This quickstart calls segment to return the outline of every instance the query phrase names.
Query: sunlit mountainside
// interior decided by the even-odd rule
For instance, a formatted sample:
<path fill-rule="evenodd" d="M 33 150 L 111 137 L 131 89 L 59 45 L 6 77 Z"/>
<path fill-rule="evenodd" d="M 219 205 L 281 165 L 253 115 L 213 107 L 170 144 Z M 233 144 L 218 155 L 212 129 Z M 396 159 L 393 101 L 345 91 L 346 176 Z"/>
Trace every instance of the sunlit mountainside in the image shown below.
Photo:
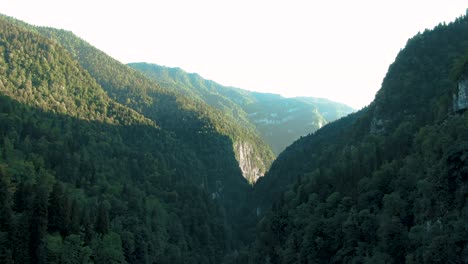
<path fill-rule="evenodd" d="M 145 63 L 123 64 L 66 30 L 34 26 L 0 14 L 0 263 L 201 263 L 302 263 L 468 263 L 468 15 L 418 34 L 409 40 L 391 64 L 373 103 L 355 113 L 348 106 L 321 98 L 303 97 L 287 98 L 274 94 L 254 92 L 221 85 L 180 69 Z"/>
<path fill-rule="evenodd" d="M 203 78 L 197 74 L 190 74 L 178 68 L 170 68 L 148 63 L 132 63 L 128 66 L 140 71 L 148 77 L 162 86 L 171 88 L 188 96 L 202 101 L 222 111 L 239 122 L 241 126 L 251 127 L 262 138 L 266 141 L 273 151 L 277 155 L 289 145 L 299 138 L 315 131 L 328 122 L 333 121 L 354 111 L 351 107 L 325 99 L 308 97 L 296 98 L 285 98 L 279 95 L 273 94 L 253 92 L 232 87 L 227 87 Z"/>

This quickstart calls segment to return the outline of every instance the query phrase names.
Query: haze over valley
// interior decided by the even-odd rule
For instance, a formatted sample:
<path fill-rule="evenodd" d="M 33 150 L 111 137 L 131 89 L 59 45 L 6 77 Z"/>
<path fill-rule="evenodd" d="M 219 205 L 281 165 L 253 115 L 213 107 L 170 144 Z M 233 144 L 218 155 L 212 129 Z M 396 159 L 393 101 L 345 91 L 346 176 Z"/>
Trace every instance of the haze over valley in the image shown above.
<path fill-rule="evenodd" d="M 0 263 L 224 263 L 466 263 L 468 259 L 468 82 L 468 11 L 464 14 L 415 34 L 394 57 L 372 102 L 362 104 L 349 98 L 343 103 L 310 93 L 285 97 L 273 85 L 271 91 L 224 85 L 178 67 L 161 66 L 147 47 L 148 59 L 122 62 L 71 31 L 47 26 L 36 26 L 7 15 L 0 15 Z M 362 95 L 352 80 L 345 86 L 347 76 L 332 55 L 328 55 L 336 70 L 334 77 L 342 98 Z M 281 80 L 274 67 L 250 71 L 251 76 L 261 78 L 268 70 L 273 80 Z M 314 78 L 315 74 L 302 67 L 298 63 L 291 71 L 299 71 L 298 78 Z M 174 48 L 197 46 L 196 37 L 182 44 L 174 42 Z M 153 30 L 144 33 L 157 35 L 162 24 L 152 23 Z M 291 53 L 278 53 L 278 66 Z M 288 6 L 284 13 L 296 10 L 299 18 L 306 14 Z M 327 86 L 311 87 L 313 91 L 333 89 Z M 119 30 L 109 19 L 107 30 Z M 184 32 L 192 37 L 196 29 L 192 28 Z M 322 40 L 333 48 L 336 43 L 331 40 Z M 294 90 L 296 82 L 291 82 L 286 89 Z M 347 37 L 348 32 L 329 31 Z M 122 34 L 122 44 L 130 37 Z"/>

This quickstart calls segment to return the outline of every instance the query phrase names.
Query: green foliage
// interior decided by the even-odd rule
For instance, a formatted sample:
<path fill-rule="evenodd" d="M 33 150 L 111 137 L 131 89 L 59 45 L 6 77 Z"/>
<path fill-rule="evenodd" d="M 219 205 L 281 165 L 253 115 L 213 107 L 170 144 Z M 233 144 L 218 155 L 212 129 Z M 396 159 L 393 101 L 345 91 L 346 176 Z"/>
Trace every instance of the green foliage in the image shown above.
<path fill-rule="evenodd" d="M 35 30 L 9 22 L 8 18 L 0 17 L 1 70 L 0 101 L 0 202 L 0 257 L 2 262 L 19 263 L 83 263 L 107 261 L 135 263 L 169 262 L 164 252 L 171 249 L 180 252 L 179 263 L 188 263 L 193 259 L 206 263 L 220 263 L 226 249 L 225 232 L 230 227 L 225 224 L 222 212 L 217 202 L 209 199 L 206 190 L 200 186 L 200 179 L 208 170 L 205 163 L 198 159 L 195 151 L 169 131 L 156 127 L 154 122 L 133 110 L 113 101 L 91 75 L 60 45 L 39 35 Z M 54 83 L 60 82 L 62 77 L 64 86 L 55 92 Z M 219 157 L 227 156 L 224 149 L 217 149 Z M 175 241 L 171 235 L 173 229 L 180 234 Z M 232 174 L 242 179 L 238 167 Z M 57 102 L 64 102 L 65 108 L 56 108 Z M 181 218 L 196 218 L 196 223 Z M 198 122 L 195 116 L 187 122 Z"/>
<path fill-rule="evenodd" d="M 244 217 L 241 213 L 241 208 L 246 206 L 251 187 L 243 177 L 235 156 L 239 157 L 235 142 L 249 142 L 253 150 L 251 161 L 262 171 L 266 170 L 273 158 L 272 153 L 265 146 L 261 139 L 228 118 L 221 112 L 201 102 L 161 87 L 138 72 L 110 57 L 69 32 L 50 28 L 32 28 L 42 35 L 63 46 L 73 57 L 96 81 L 108 95 L 112 99 L 128 107 L 150 119 L 176 143 L 170 146 L 174 150 L 183 146 L 188 150 L 173 154 L 180 162 L 172 168 L 187 178 L 215 198 L 223 208 L 226 215 L 228 228 L 237 230 L 233 234 L 243 232 L 237 225 L 238 220 Z M 134 155 L 130 161 L 132 165 L 131 170 L 135 172 L 135 176 L 146 167 L 151 167 L 150 162 L 152 155 L 144 158 Z M 230 239 L 229 247 L 244 243 L 237 236 Z M 167 192 L 176 196 L 181 193 Z M 189 151 L 191 156 L 185 155 Z M 204 168 L 199 170 L 192 168 Z M 154 158 L 162 155 L 158 154 Z"/>
<path fill-rule="evenodd" d="M 91 245 L 93 249 L 93 258 L 96 263 L 110 264 L 119 263 L 126 263 L 122 250 L 122 245 L 121 240 L 119 235 L 115 233 L 109 233 L 98 237 L 93 241 Z M 173 263 L 178 263 L 177 261 Z"/>
<path fill-rule="evenodd" d="M 253 155 L 265 158 L 265 148 L 263 140 L 267 142 L 276 156 L 289 145 L 301 136 L 314 132 L 326 123 L 335 120 L 352 112 L 351 108 L 325 99 L 305 97 L 299 98 L 287 98 L 277 95 L 252 92 L 232 87 L 226 87 L 209 80 L 205 80 L 197 74 L 188 73 L 178 68 L 169 68 L 153 64 L 141 63 L 130 63 L 129 66 L 141 72 L 160 85 L 182 93 L 192 98 L 202 101 L 215 108 L 220 110 L 230 123 L 237 124 L 240 128 L 240 133 L 250 135 L 249 137 L 233 138 L 234 143 L 239 145 L 239 139 L 256 144 L 258 149 Z M 240 153 L 236 153 L 238 159 Z M 253 162 L 258 165 L 258 161 Z"/>
<path fill-rule="evenodd" d="M 197 104 L 189 107 L 196 111 L 202 113 L 211 121 L 215 129 L 223 134 L 227 135 L 232 141 L 236 158 L 239 162 L 242 155 L 244 159 L 248 159 L 254 168 L 258 168 L 261 175 L 263 175 L 269 167 L 274 158 L 273 154 L 269 147 L 265 142 L 264 135 L 259 133 L 248 114 L 243 107 L 244 105 L 255 101 L 250 92 L 235 88 L 222 86 L 212 81 L 206 80 L 201 77 L 197 74 L 189 74 L 178 68 L 169 68 L 147 63 L 132 63 L 128 65 L 137 70 L 156 83 L 163 87 L 168 89 L 179 97 L 189 98 Z M 250 145 L 251 151 L 248 156 L 241 154 L 240 145 Z M 244 176 L 251 182 L 256 181 L 251 177 L 255 175 L 248 175 L 244 171 Z M 184 98 L 181 105 L 188 104 Z"/>
<path fill-rule="evenodd" d="M 327 122 L 332 122 L 341 118 L 356 110 L 344 104 L 338 103 L 324 98 L 302 97 L 296 97 L 295 99 L 309 104 L 315 106 L 319 112 Z"/>
<path fill-rule="evenodd" d="M 79 235 L 72 235 L 66 236 L 63 242 L 62 249 L 60 255 L 60 259 L 61 263 L 66 264 L 86 264 L 90 263 L 90 257 L 92 253 L 91 249 L 87 246 L 85 246 L 81 239 Z"/>
<path fill-rule="evenodd" d="M 131 63 L 127 65 L 137 70 L 152 80 L 156 82 L 161 86 L 176 92 L 181 92 L 188 97 L 195 98 L 208 104 L 220 110 L 230 118 L 235 119 L 243 126 L 247 126 L 250 130 L 254 129 L 254 125 L 249 120 L 248 114 L 242 108 L 242 106 L 256 101 L 248 91 L 230 87 L 226 87 L 209 80 L 206 80 L 197 74 L 193 73 L 188 73 L 179 68 L 171 68 L 160 66 L 155 64 L 141 63 Z"/>
<path fill-rule="evenodd" d="M 6 167 L 0 163 L 0 263 L 13 263 L 12 253 L 10 243 L 11 236 L 10 232 L 13 226 L 13 217 L 11 193 L 11 187 L 10 178 L 6 171 Z"/>
<path fill-rule="evenodd" d="M 451 263 L 462 263 L 468 260 L 468 207 L 466 200 L 468 185 L 468 112 L 452 113 L 450 100 L 457 84 L 449 72 L 454 68 L 460 71 L 459 77 L 467 75 L 463 64 L 468 36 L 468 23 L 466 16 L 449 25 L 441 25 L 411 39 L 392 65 L 374 102 L 368 107 L 328 125 L 311 135 L 301 138 L 280 155 L 268 174 L 255 185 L 253 197 L 235 159 L 235 142 L 247 141 L 255 145 L 258 137 L 247 124 L 245 130 L 238 125 L 246 121 L 242 115 L 225 120 L 228 110 L 215 110 L 200 100 L 193 100 L 162 88 L 139 73 L 105 55 L 69 32 L 46 28 L 36 28 L 5 17 L 0 19 L 0 263 L 231 263 Z M 251 242 L 257 213 L 261 213 L 250 255 L 245 247 Z M 275 100 L 274 95 L 255 94 L 256 103 Z M 271 155 L 261 148 L 254 151 L 264 162 Z M 223 90 L 227 99 L 231 90 Z"/>
<path fill-rule="evenodd" d="M 257 102 L 244 106 L 245 111 L 249 113 L 249 117 L 266 140 L 271 145 L 274 152 L 277 155 L 292 143 L 300 137 L 316 131 L 327 122 L 318 111 L 316 107 L 312 104 L 300 101 L 295 98 L 284 98 L 279 96 L 274 98 L 266 97 L 256 93 Z"/>
<path fill-rule="evenodd" d="M 104 91 L 88 73 L 80 67 L 68 52 L 51 41 L 43 38 L 38 34 L 15 26 L 2 17 L 0 25 L 0 79 L 0 91 L 5 94 L 23 103 L 56 113 L 66 114 L 85 120 L 94 120 L 117 124 L 129 124 L 133 122 L 137 124 L 151 124 L 149 120 L 129 109 L 123 107 L 119 104 L 111 101 Z M 123 113 L 115 116 L 116 112 Z"/>
<path fill-rule="evenodd" d="M 79 120 L 49 114 L 21 106 L 2 96 L 1 105 L 10 107 L 14 110 L 7 115 L 0 114 L 2 122 L 11 118 L 25 121 L 17 123 L 16 128 L 21 135 L 28 128 L 39 140 L 32 139 L 26 144 L 32 144 L 33 152 L 24 152 L 24 138 L 18 138 L 12 150 L 13 155 L 25 161 L 42 157 L 47 163 L 38 162 L 29 178 L 33 181 L 32 185 L 24 181 L 28 179 L 17 173 L 26 162 L 11 162 L 5 171 L 17 182 L 12 185 L 15 206 L 13 206 L 13 228 L 7 231 L 15 243 L 7 245 L 7 249 L 18 254 L 13 254 L 15 262 L 27 263 L 50 257 L 47 252 L 52 250 L 56 259 L 58 250 L 51 249 L 46 236 L 57 232 L 64 239 L 63 246 L 68 243 L 66 238 L 77 234 L 83 247 L 91 245 L 92 241 L 109 232 L 128 234 L 134 238 L 134 250 L 121 250 L 129 263 L 140 263 L 140 259 L 145 258 L 149 260 L 164 259 L 164 250 L 168 245 L 183 246 L 182 252 L 187 252 L 180 261 L 184 261 L 192 254 L 212 255 L 210 262 L 217 263 L 224 253 L 224 227 L 220 211 L 214 202 L 208 199 L 203 191 L 192 183 L 187 171 L 196 172 L 202 168 L 186 167 L 180 159 L 183 149 L 171 146 L 175 142 L 151 126 L 133 127 L 108 126 L 100 123 L 83 123 Z M 168 233 L 177 222 L 176 219 L 191 216 L 199 220 L 195 223 L 190 221 L 179 222 L 180 240 L 171 241 Z M 144 161 L 138 173 L 134 169 L 134 159 Z M 200 244 L 198 237 L 201 231 L 208 239 L 206 244 Z M 50 177 L 56 181 L 67 183 L 62 190 L 63 183 L 49 184 Z M 106 197 L 107 202 L 95 203 L 99 197 Z M 174 215 L 174 220 L 167 219 L 168 212 Z M 157 245 L 159 250 L 150 250 L 150 245 Z M 0 134 L 7 135 L 8 130 L 0 129 Z M 179 172 L 173 172 L 172 166 L 177 166 Z M 192 252 L 189 248 L 196 248 L 198 253 Z M 74 128 L 70 130 L 62 130 L 63 127 Z M 173 198 L 169 193 L 174 193 L 178 198 Z M 30 199 L 31 191 L 36 194 Z"/>
<path fill-rule="evenodd" d="M 466 263 L 468 242 L 466 225 L 467 219 L 466 201 L 468 166 L 468 113 L 453 113 L 451 98 L 457 87 L 456 80 L 450 77 L 450 71 L 466 57 L 466 43 L 468 39 L 468 17 L 463 17 L 448 25 L 439 25 L 433 30 L 419 34 L 409 41 L 390 68 L 375 101 L 368 108 L 326 126 L 312 135 L 299 140 L 278 157 L 268 174 L 255 186 L 255 196 L 259 199 L 258 207 L 264 210 L 272 205 L 260 220 L 255 244 L 250 257 L 253 263 L 267 262 L 274 263 Z M 462 68 L 459 76 L 466 76 L 466 69 Z"/>

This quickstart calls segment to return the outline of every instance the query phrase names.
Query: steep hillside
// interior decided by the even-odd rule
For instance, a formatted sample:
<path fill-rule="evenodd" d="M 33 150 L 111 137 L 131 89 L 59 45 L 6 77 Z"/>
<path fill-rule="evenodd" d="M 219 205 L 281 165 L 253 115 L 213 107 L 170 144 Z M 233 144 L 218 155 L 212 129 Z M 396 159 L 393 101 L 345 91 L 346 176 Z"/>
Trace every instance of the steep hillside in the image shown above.
<path fill-rule="evenodd" d="M 221 156 L 227 156 L 212 150 L 220 147 L 219 142 L 213 138 L 227 136 L 226 147 L 221 144 L 221 148 L 233 149 L 243 175 L 247 180 L 252 182 L 262 176 L 273 160 L 273 156 L 267 145 L 248 127 L 240 125 L 232 118 L 224 116 L 223 113 L 199 101 L 184 95 L 178 91 L 172 91 L 146 78 L 138 72 L 118 62 L 74 35 L 70 32 L 46 28 L 37 28 L 40 33 L 58 41 L 67 48 L 90 74 L 95 77 L 112 98 L 142 113 L 158 123 L 161 127 L 174 132 L 177 137 L 188 140 L 187 144 L 192 144 L 194 148 L 200 151 L 200 155 L 207 158 L 206 162 L 211 164 L 213 168 L 224 169 L 223 161 L 219 160 Z M 223 179 L 208 179 L 208 182 L 200 182 L 209 186 L 209 190 L 215 193 L 218 189 L 216 182 Z M 230 177 L 236 177 L 236 173 L 233 169 Z M 213 161 L 219 161 L 218 165 L 214 165 Z"/>
<path fill-rule="evenodd" d="M 179 68 L 172 68 L 146 63 L 132 63 L 128 65 L 141 72 L 162 86 L 181 92 L 191 97 L 196 98 L 220 110 L 227 115 L 237 120 L 241 126 L 245 126 L 262 137 L 269 145 L 276 156 L 289 145 L 300 137 L 315 131 L 326 123 L 348 114 L 354 111 L 350 107 L 323 99 L 306 97 L 289 99 L 278 95 L 252 92 L 236 88 L 223 86 L 212 81 L 204 79 L 197 74 L 185 72 Z M 327 122 L 322 115 L 322 111 L 327 117 Z"/>
<path fill-rule="evenodd" d="M 251 186 L 242 176 L 241 166 L 246 173 L 258 174 L 269 166 L 264 162 L 273 158 L 268 149 L 261 149 L 262 141 L 258 142 L 256 137 L 229 120 L 225 119 L 221 113 L 203 103 L 195 101 L 160 87 L 137 72 L 111 58 L 69 32 L 50 28 L 35 28 L 13 20 L 17 24 L 22 27 L 41 34 L 65 47 L 78 62 L 102 87 L 111 98 L 155 121 L 162 130 L 166 131 L 177 140 L 178 144 L 190 150 L 196 158 L 186 165 L 191 166 L 199 166 L 204 170 L 179 171 L 205 191 L 222 206 L 227 226 L 227 249 L 233 249 L 243 243 L 243 221 L 248 221 L 243 211 L 251 190 Z M 244 159 L 240 162 L 236 161 L 236 156 Z M 234 149 L 242 150 L 235 154 Z M 240 142 L 238 146 L 233 142 Z"/>
<path fill-rule="evenodd" d="M 272 205 L 272 209 L 266 211 L 259 224 L 256 243 L 251 255 L 252 263 L 463 263 L 467 261 L 468 244 L 466 223 L 468 219 L 466 198 L 468 165 L 466 161 L 468 136 L 468 116 L 465 112 L 467 67 L 468 17 L 465 16 L 448 25 L 439 25 L 433 30 L 418 34 L 410 40 L 391 66 L 374 101 L 369 107 L 326 126 L 312 135 L 297 141 L 278 157 L 268 174 L 255 185 L 255 197 L 261 199 L 256 211 L 262 213 Z"/>
<path fill-rule="evenodd" d="M 0 16 L 0 263 L 91 263 L 220 263 L 227 251 L 230 231 L 221 208 L 199 184 L 198 180 L 209 170 L 195 152 L 169 132 L 157 127 L 154 122 L 133 110 L 112 100 L 98 83 L 61 45 Z"/>
<path fill-rule="evenodd" d="M 1 28 L 2 38 L 0 49 L 0 91 L 22 103 L 41 108 L 55 113 L 66 114 L 84 120 L 100 121 L 113 124 L 155 124 L 134 111 L 119 104 L 110 99 L 104 91 L 89 74 L 86 70 L 82 69 L 66 50 L 57 47 L 53 42 L 43 39 L 36 33 L 19 29 L 2 20 Z"/>
<path fill-rule="evenodd" d="M 255 103 L 247 105 L 244 108 L 250 119 L 256 126 L 267 142 L 271 142 L 272 149 L 277 155 L 293 142 L 299 138 L 315 131 L 327 123 L 327 122 L 321 115 L 313 105 L 299 101 L 293 98 L 287 98 L 279 97 L 269 99 L 263 98 Z"/>
<path fill-rule="evenodd" d="M 344 104 L 335 102 L 324 98 L 304 97 L 295 97 L 294 99 L 307 103 L 317 108 L 318 112 L 324 117 L 327 122 L 331 122 L 347 115 L 355 111 L 354 109 Z"/>
<path fill-rule="evenodd" d="M 160 85 L 169 88 L 174 91 L 178 91 L 191 98 L 196 98 L 222 111 L 238 121 L 243 125 L 251 128 L 255 128 L 249 121 L 247 114 L 243 110 L 242 106 L 255 102 L 257 100 L 251 96 L 249 92 L 243 90 L 230 87 L 226 87 L 209 80 L 204 79 L 199 75 L 195 73 L 188 73 L 179 68 L 173 68 L 161 66 L 155 64 L 141 63 L 129 63 L 128 66 L 137 70 Z"/>

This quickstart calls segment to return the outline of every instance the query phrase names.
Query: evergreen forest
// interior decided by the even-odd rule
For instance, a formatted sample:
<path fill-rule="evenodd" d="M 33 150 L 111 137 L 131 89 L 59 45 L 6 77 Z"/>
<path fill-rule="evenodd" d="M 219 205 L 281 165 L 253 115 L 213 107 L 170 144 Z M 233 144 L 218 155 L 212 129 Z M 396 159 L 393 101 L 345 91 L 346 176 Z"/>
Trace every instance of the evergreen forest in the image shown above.
<path fill-rule="evenodd" d="M 356 112 L 344 105 L 317 98 L 283 98 L 278 95 L 257 93 L 220 85 L 181 70 L 143 63 L 122 64 L 69 31 L 31 25 L 0 14 L 0 263 L 17 264 L 54 263 L 201 263 L 269 263 L 468 263 L 468 27 L 468 15 L 417 34 L 409 40 L 391 64 L 373 103 Z M 301 136 L 290 146 L 292 139 L 279 142 L 293 125 Z M 301 126 L 305 121 L 316 122 L 313 128 Z M 261 121 L 268 118 L 280 118 L 285 122 Z M 270 130 L 276 133 L 271 138 L 265 133 Z"/>

